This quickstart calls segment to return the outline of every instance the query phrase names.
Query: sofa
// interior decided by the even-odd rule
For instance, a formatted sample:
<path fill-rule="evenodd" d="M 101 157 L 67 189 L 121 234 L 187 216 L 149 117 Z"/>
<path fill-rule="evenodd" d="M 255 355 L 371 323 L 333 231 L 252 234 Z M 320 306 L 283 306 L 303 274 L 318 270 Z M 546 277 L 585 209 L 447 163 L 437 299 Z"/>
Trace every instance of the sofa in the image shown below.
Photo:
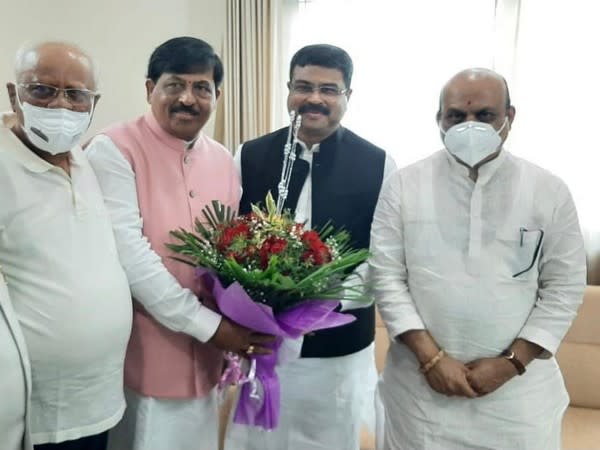
<path fill-rule="evenodd" d="M 563 434 L 563 450 L 593 450 L 600 449 L 600 286 L 588 286 L 585 291 L 584 302 L 581 307 L 576 318 L 557 352 L 557 359 L 562 371 L 570 398 L 570 405 L 564 417 L 562 430 Z"/>

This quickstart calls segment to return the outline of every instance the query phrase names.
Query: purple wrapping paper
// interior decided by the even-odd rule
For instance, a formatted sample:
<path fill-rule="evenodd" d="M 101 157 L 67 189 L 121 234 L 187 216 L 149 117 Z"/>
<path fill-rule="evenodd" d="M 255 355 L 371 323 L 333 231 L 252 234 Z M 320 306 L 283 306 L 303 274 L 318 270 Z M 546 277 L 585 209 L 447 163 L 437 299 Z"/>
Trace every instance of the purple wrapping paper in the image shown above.
<path fill-rule="evenodd" d="M 202 268 L 198 268 L 197 273 L 208 290 L 212 292 L 221 313 L 232 321 L 258 332 L 274 335 L 279 338 L 270 346 L 274 352 L 269 355 L 254 355 L 250 357 L 256 361 L 256 379 L 260 386 L 258 395 L 251 383 L 246 383 L 241 386 L 241 390 L 234 418 L 234 423 L 261 427 L 266 430 L 271 430 L 277 427 L 279 421 L 280 395 L 279 381 L 275 369 L 278 358 L 278 351 L 284 338 L 296 339 L 308 332 L 345 325 L 355 320 L 353 316 L 333 311 L 340 302 L 328 300 L 308 300 L 276 315 L 269 306 L 255 302 L 251 299 L 240 284 L 236 282 L 225 288 L 221 285 L 217 275 Z"/>

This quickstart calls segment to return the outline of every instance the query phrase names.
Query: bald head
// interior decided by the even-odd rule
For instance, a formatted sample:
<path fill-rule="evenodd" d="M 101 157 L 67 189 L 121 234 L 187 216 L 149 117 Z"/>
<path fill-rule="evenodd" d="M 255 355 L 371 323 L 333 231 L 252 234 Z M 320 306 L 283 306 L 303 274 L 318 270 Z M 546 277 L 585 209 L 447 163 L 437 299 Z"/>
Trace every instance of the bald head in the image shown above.
<path fill-rule="evenodd" d="M 496 72 L 492 70 L 484 68 L 470 68 L 459 72 L 456 74 L 445 84 L 440 93 L 438 115 L 441 113 L 442 105 L 445 95 L 448 89 L 456 89 L 457 84 L 460 86 L 470 82 L 475 82 L 481 80 L 488 80 L 492 85 L 497 84 L 496 88 L 500 88 L 504 94 L 504 104 L 507 109 L 511 107 L 511 102 L 509 89 L 505 78 Z"/>
<path fill-rule="evenodd" d="M 92 90 L 97 90 L 98 78 L 96 67 L 91 57 L 79 47 L 71 43 L 54 41 L 32 44 L 28 44 L 21 47 L 17 52 L 15 60 L 15 75 L 17 82 L 31 81 L 38 76 L 34 72 L 41 72 L 45 73 L 50 72 L 56 73 L 63 69 L 77 72 L 78 74 L 86 84 L 85 88 Z"/>

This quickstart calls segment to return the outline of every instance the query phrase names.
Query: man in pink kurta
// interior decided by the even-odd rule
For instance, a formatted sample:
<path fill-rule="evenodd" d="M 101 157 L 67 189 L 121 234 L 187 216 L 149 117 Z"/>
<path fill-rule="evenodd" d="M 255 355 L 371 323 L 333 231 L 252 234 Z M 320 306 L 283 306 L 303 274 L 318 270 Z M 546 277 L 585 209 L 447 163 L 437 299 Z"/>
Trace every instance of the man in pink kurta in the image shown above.
<path fill-rule="evenodd" d="M 196 295 L 201 289 L 191 267 L 170 258 L 174 255 L 164 244 L 174 242 L 168 232 L 179 228 L 192 229 L 194 220 L 213 199 L 237 209 L 241 192 L 239 180 L 231 155 L 225 148 L 200 131 L 214 109 L 223 75 L 221 62 L 210 46 L 199 39 L 183 37 L 169 40 L 157 48 L 150 58 L 146 85 L 151 111 L 132 121 L 111 126 L 93 139 L 87 148 L 87 155 L 96 173 L 112 220 L 121 262 L 127 273 L 134 301 L 133 329 L 128 348 L 125 367 L 125 382 L 128 407 L 123 420 L 111 433 L 108 446 L 112 450 L 216 450 L 218 417 L 215 387 L 222 369 L 222 349 L 242 353 L 252 345 L 258 352 L 267 338 L 235 324 L 203 305 Z"/>

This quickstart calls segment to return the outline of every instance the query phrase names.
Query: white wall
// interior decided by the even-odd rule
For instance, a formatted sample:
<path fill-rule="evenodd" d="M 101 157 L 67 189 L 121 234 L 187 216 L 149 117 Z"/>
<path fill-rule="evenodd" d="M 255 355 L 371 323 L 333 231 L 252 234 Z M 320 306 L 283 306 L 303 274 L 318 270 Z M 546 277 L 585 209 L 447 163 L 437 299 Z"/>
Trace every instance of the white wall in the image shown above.
<path fill-rule="evenodd" d="M 225 2 L 217 0 L 61 0 L 0 0 L 0 79 L 2 86 L 0 97 L 0 112 L 10 109 L 5 83 L 14 80 L 13 64 L 15 51 L 25 42 L 50 39 L 67 40 L 79 45 L 94 57 L 100 68 L 102 98 L 98 106 L 90 134 L 113 122 L 133 118 L 147 110 L 144 85 L 147 62 L 151 53 L 157 45 L 170 38 L 185 35 L 195 36 L 207 40 L 219 53 L 225 24 Z M 212 135 L 213 125 L 212 120 L 205 129 Z"/>

